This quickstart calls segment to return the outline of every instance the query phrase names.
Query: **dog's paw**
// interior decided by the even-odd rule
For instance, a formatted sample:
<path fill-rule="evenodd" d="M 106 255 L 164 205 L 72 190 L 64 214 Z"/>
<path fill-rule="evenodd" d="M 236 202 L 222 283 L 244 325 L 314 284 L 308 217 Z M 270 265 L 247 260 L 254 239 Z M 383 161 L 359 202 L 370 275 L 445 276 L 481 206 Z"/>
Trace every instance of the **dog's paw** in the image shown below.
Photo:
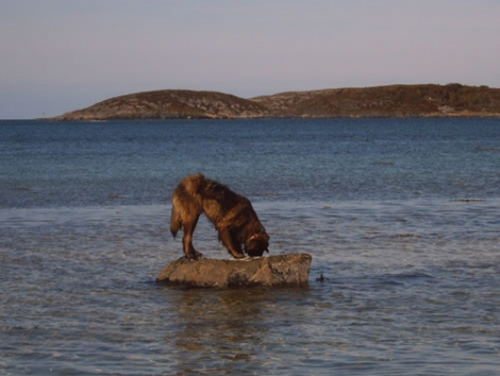
<path fill-rule="evenodd" d="M 203 254 L 197 251 L 193 251 L 190 255 L 187 255 L 184 257 L 190 260 L 196 261 L 204 258 Z"/>
<path fill-rule="evenodd" d="M 196 252 L 195 250 L 193 259 L 196 260 L 200 260 L 204 258 L 203 254 L 197 251 Z"/>

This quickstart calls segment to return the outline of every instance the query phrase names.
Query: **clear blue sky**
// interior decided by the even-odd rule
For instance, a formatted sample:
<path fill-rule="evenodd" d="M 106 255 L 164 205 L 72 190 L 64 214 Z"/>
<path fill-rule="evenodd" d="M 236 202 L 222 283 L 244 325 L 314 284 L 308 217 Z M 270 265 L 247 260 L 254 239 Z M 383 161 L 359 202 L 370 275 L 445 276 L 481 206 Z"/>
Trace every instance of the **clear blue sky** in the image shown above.
<path fill-rule="evenodd" d="M 180 88 L 221 91 L 247 97 L 284 91 L 400 83 L 459 83 L 500 87 L 500 0 L 255 0 L 250 1 L 208 0 L 0 0 L 0 118 L 29 118 L 55 115 L 86 106 L 110 97 L 139 91 Z"/>

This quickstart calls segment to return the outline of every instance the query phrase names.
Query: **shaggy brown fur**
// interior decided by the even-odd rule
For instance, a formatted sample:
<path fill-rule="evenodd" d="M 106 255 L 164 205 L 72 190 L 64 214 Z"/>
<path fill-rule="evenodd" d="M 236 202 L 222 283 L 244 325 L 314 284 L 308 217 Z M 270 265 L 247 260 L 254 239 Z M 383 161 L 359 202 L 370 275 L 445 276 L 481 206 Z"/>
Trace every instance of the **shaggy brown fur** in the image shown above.
<path fill-rule="evenodd" d="M 232 256 L 236 258 L 245 258 L 242 248 L 244 244 L 244 251 L 251 257 L 261 256 L 268 248 L 269 237 L 257 216 L 249 200 L 242 196 L 235 193 L 225 186 L 215 181 L 205 178 L 201 173 L 184 178 L 173 193 L 173 200 L 170 229 L 174 238 L 181 227 L 183 231 L 183 249 L 186 257 L 193 259 L 200 259 L 203 255 L 194 249 L 192 242 L 192 236 L 200 215 L 204 213 L 214 225 L 219 234 L 219 238 Z"/>

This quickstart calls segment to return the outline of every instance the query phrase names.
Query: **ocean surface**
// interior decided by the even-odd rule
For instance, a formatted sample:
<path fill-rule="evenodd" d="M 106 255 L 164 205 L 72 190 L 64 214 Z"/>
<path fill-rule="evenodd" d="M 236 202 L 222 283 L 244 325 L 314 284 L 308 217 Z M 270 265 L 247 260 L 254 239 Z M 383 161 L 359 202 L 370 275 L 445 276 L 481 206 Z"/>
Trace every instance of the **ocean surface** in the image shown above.
<path fill-rule="evenodd" d="M 0 375 L 481 375 L 500 375 L 500 119 L 373 119 L 313 120 L 156 121 L 64 123 L 45 121 L 0 121 Z M 308 252 L 313 258 L 308 289 L 189 289 L 156 285 L 155 277 L 166 264 L 182 256 L 181 239 L 171 239 L 169 225 L 172 191 L 184 176 L 199 171 L 249 198 L 271 237 L 270 254 Z M 194 244 L 206 257 L 229 258 L 208 220 L 202 219 L 195 233 Z"/>

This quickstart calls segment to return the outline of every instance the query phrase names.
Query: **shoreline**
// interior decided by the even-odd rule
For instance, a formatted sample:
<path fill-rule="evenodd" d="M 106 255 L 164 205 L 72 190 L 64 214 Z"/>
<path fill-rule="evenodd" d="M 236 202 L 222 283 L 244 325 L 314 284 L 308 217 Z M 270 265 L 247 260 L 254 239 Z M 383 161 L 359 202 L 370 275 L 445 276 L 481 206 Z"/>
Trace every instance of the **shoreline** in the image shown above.
<path fill-rule="evenodd" d="M 451 114 L 432 114 L 410 115 L 388 115 L 372 116 L 368 115 L 334 116 L 279 116 L 245 117 L 194 117 L 190 116 L 186 117 L 158 118 L 143 118 L 139 117 L 133 118 L 119 117 L 115 117 L 104 119 L 72 119 L 56 117 L 37 118 L 29 119 L 0 119 L 0 121 L 51 121 L 65 123 L 63 122 L 99 123 L 125 121 L 149 121 L 153 122 L 174 121 L 192 121 L 205 120 L 209 121 L 216 120 L 218 121 L 223 120 L 227 121 L 240 120 L 299 120 L 303 119 L 312 120 L 316 119 L 320 120 L 325 119 L 380 119 L 451 119 L 455 118 L 462 119 L 496 119 L 500 118 L 500 113 L 455 113 Z"/>

